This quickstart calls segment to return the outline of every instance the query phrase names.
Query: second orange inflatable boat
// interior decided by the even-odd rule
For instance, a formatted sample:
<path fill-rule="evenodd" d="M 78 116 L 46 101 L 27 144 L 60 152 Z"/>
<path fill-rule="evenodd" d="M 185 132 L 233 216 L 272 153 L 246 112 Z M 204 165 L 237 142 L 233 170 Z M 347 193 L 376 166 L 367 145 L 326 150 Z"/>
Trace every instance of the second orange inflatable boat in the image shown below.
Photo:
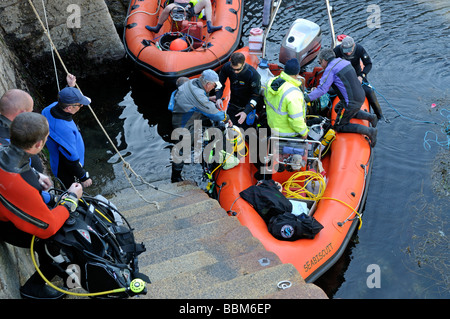
<path fill-rule="evenodd" d="M 179 77 L 198 77 L 204 69 L 211 69 L 218 70 L 229 58 L 232 53 L 238 47 L 242 30 L 242 21 L 244 9 L 244 0 L 211 0 L 212 8 L 212 25 L 217 26 L 222 26 L 221 30 L 211 33 L 207 32 L 206 22 L 204 18 L 194 17 L 187 20 L 181 7 L 177 7 L 165 22 L 159 32 L 155 34 L 146 29 L 146 26 L 156 26 L 158 19 L 166 5 L 164 0 L 131 0 L 124 30 L 124 43 L 127 54 L 146 75 L 159 84 L 167 82 L 173 82 Z"/>

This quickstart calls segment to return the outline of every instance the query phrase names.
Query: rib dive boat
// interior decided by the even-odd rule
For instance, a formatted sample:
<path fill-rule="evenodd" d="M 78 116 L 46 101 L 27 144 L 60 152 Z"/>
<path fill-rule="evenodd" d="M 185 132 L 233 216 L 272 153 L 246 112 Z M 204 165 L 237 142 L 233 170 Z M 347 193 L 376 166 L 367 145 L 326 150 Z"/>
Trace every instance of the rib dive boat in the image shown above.
<path fill-rule="evenodd" d="M 221 167 L 211 172 L 214 178 L 213 189 L 221 206 L 231 215 L 236 216 L 264 246 L 268 250 L 273 252 L 285 263 L 292 263 L 307 282 L 313 282 L 336 263 L 343 253 L 356 229 L 361 226 L 362 211 L 367 194 L 372 166 L 373 154 L 368 137 L 354 133 L 337 133 L 325 125 L 328 120 L 331 125 L 336 117 L 334 106 L 339 99 L 331 97 L 328 101 L 316 101 L 315 112 L 308 113 L 308 117 L 320 116 L 320 123 L 310 126 L 311 133 L 307 139 L 268 136 L 266 157 L 257 165 L 251 160 L 249 154 L 255 146 L 249 137 L 246 143 L 246 152 L 241 151 L 242 156 L 238 164 L 229 168 Z M 305 71 L 306 67 L 318 54 L 320 47 L 320 28 L 310 21 L 299 19 L 294 22 L 283 42 L 279 57 L 280 60 L 297 57 L 302 67 L 301 77 L 307 93 L 318 84 L 323 70 L 319 67 L 315 67 L 310 71 Z M 253 193 L 254 201 L 249 200 L 248 191 L 263 186 L 262 181 L 266 172 L 267 172 L 285 199 L 290 202 L 291 211 L 285 212 L 295 216 L 294 221 L 275 226 L 275 216 L 268 220 L 264 214 L 270 207 L 264 208 L 265 198 L 258 203 L 258 195 L 265 192 Z M 247 63 L 252 65 L 262 74 L 262 87 L 266 78 L 280 73 L 283 67 L 276 63 L 267 63 L 263 55 L 252 54 L 247 47 L 240 50 L 246 55 Z M 369 126 L 367 121 L 353 119 L 352 122 Z M 369 110 L 367 99 L 361 108 Z M 312 234 L 307 232 L 308 226 L 312 226 Z M 295 235 L 303 235 L 294 240 Z M 323 108 L 324 104 L 328 104 L 328 108 Z M 286 206 L 277 208 L 286 210 Z M 262 173 L 261 168 L 266 170 Z"/>
<path fill-rule="evenodd" d="M 183 4 L 172 1 L 156 0 L 131 0 L 129 7 L 124 30 L 123 40 L 127 54 L 142 72 L 157 83 L 162 85 L 167 82 L 173 84 L 178 77 L 195 77 L 200 75 L 203 70 L 208 69 L 218 70 L 228 60 L 230 56 L 238 47 L 241 35 L 244 6 L 244 0 L 211 0 L 211 22 L 213 26 L 223 26 L 220 30 L 210 33 L 208 32 L 205 9 L 198 15 L 191 17 L 188 10 Z M 164 9 L 169 3 L 174 3 L 168 18 L 157 33 L 149 31 L 146 26 L 153 27 L 158 24 L 158 20 Z M 193 4 L 199 1 L 192 0 Z"/>

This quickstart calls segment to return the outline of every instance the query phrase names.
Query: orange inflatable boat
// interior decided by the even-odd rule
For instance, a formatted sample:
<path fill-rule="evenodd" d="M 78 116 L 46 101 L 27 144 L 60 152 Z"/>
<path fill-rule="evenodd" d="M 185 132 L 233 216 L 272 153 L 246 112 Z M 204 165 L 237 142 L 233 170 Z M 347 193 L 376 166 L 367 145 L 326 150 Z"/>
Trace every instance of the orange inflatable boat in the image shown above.
<path fill-rule="evenodd" d="M 180 6 L 176 6 L 157 34 L 146 29 L 147 25 L 152 27 L 157 25 L 157 21 L 163 10 L 167 1 L 161 0 L 131 0 L 129 7 L 124 30 L 124 43 L 127 54 L 146 75 L 159 84 L 167 82 L 174 82 L 177 78 L 182 76 L 191 78 L 199 76 L 203 70 L 208 69 L 218 70 L 229 58 L 231 54 L 238 47 L 242 30 L 242 20 L 244 8 L 244 0 L 211 0 L 212 8 L 212 25 L 217 26 L 222 26 L 222 29 L 208 34 L 205 18 L 193 17 L 188 20 L 184 9 Z"/>
<path fill-rule="evenodd" d="M 285 170 L 281 172 L 273 172 L 272 179 L 282 184 L 282 192 L 286 197 L 294 202 L 305 202 L 309 210 L 308 215 L 312 216 L 324 227 L 311 239 L 299 239 L 295 241 L 288 241 L 277 239 L 269 232 L 268 225 L 252 205 L 241 197 L 240 193 L 256 183 L 255 174 L 257 170 L 256 166 L 250 162 L 248 157 L 241 158 L 241 162 L 236 166 L 227 170 L 222 169 L 215 172 L 215 179 L 220 205 L 230 214 L 234 215 L 251 231 L 252 235 L 260 240 L 266 249 L 277 254 L 283 263 L 292 263 L 307 282 L 313 282 L 333 265 L 339 259 L 361 221 L 362 212 L 366 197 L 372 165 L 372 151 L 368 140 L 364 135 L 353 133 L 337 133 L 328 150 L 318 158 L 312 157 L 311 163 L 320 162 L 321 166 L 311 165 L 317 167 L 321 167 L 320 172 L 311 172 L 309 164 L 299 170 Z M 307 190 L 302 189 L 308 182 L 300 175 L 310 173 L 316 180 L 322 180 L 322 188 L 315 197 L 307 194 Z M 320 77 L 320 68 L 314 68 L 313 72 L 302 73 L 306 83 L 317 83 Z M 244 52 L 247 56 L 247 62 L 254 65 L 258 58 Z M 281 67 L 272 63 L 270 67 L 274 73 L 280 72 Z M 353 119 L 352 122 L 365 125 L 369 125 L 367 121 Z M 305 144 L 312 144 L 318 141 L 307 140 Z M 368 110 L 367 99 L 362 108 Z M 333 110 L 330 114 L 333 120 L 336 116 Z M 309 160 L 312 154 L 307 152 Z M 335 100 L 333 106 L 339 101 Z"/>

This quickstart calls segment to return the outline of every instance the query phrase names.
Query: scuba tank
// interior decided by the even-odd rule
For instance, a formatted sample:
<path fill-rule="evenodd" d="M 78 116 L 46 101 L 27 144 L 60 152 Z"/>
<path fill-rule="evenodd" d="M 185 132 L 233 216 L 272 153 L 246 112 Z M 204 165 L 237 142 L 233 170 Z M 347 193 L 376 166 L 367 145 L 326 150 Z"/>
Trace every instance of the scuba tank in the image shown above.
<path fill-rule="evenodd" d="M 321 152 L 331 144 L 331 142 L 335 139 L 336 135 L 336 132 L 331 127 L 323 137 L 321 141 L 321 145 L 318 147 L 316 149 L 313 154 L 316 158 L 319 154 L 319 150 Z M 320 150 L 319 148 L 320 146 Z"/>

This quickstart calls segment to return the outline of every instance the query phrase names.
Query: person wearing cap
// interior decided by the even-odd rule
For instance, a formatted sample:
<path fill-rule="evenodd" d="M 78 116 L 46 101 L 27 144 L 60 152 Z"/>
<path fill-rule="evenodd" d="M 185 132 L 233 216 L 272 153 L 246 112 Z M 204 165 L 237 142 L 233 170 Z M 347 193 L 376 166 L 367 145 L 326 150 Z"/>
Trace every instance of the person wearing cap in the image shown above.
<path fill-rule="evenodd" d="M 337 116 L 334 127 L 337 132 L 350 133 L 358 133 L 366 135 L 370 138 L 372 148 L 376 143 L 377 130 L 375 127 L 378 120 L 376 115 L 362 110 L 360 110 L 365 100 L 365 93 L 361 86 L 354 69 L 349 61 L 340 58 L 336 58 L 334 51 L 329 48 L 323 48 L 318 55 L 318 61 L 324 70 L 318 87 L 305 96 L 306 103 L 317 99 L 328 92 L 332 86 L 340 100 L 335 106 Z M 372 124 L 372 128 L 364 125 L 349 123 L 352 118 L 367 120 Z"/>
<path fill-rule="evenodd" d="M 231 56 L 229 61 L 222 67 L 219 75 L 219 79 L 222 85 L 221 89 L 216 91 L 216 104 L 218 108 L 222 109 L 223 105 L 222 97 L 225 86 L 226 80 L 230 79 L 230 100 L 228 105 L 227 112 L 233 124 L 242 127 L 244 130 L 253 124 L 247 116 L 256 109 L 256 107 L 260 98 L 261 82 L 261 76 L 252 66 L 246 63 L 244 54 L 235 51 Z"/>
<path fill-rule="evenodd" d="M 369 55 L 362 45 L 355 43 L 354 39 L 349 36 L 345 36 L 342 41 L 341 44 L 335 47 L 334 50 L 336 57 L 344 59 L 349 61 L 352 65 L 355 70 L 359 80 L 362 85 L 369 103 L 374 112 L 377 116 L 380 120 L 383 116 L 382 110 L 375 93 L 369 83 L 367 75 L 371 71 L 372 67 L 372 62 Z M 363 69 L 361 66 L 361 61 L 363 64 Z"/>
<path fill-rule="evenodd" d="M 191 142 L 194 143 L 194 121 L 201 121 L 206 118 L 216 122 L 226 122 L 230 119 L 226 113 L 216 108 L 215 104 L 209 97 L 210 92 L 215 89 L 220 89 L 221 85 L 218 74 L 210 68 L 203 71 L 200 77 L 185 82 L 178 87 L 174 97 L 174 102 L 172 114 L 172 125 L 174 130 L 181 128 L 185 128 L 189 130 L 191 134 Z M 182 181 L 181 174 L 184 164 L 183 162 L 176 164 L 174 160 L 172 163 L 172 174 L 171 178 L 172 182 L 177 182 Z"/>
<path fill-rule="evenodd" d="M 53 173 L 66 187 L 74 182 L 79 181 L 83 187 L 88 187 L 92 185 L 92 180 L 84 167 L 85 153 L 85 145 L 81 134 L 77 126 L 73 120 L 73 116 L 85 105 L 90 105 L 91 99 L 85 96 L 76 88 L 72 86 L 67 86 L 58 93 L 58 101 L 51 104 L 42 110 L 42 114 L 46 117 L 49 123 L 50 133 L 46 145 L 50 155 L 50 166 Z M 76 85 L 73 82 L 68 85 Z"/>
<path fill-rule="evenodd" d="M 301 89 L 302 82 L 297 79 L 300 69 L 300 65 L 297 59 L 294 58 L 287 61 L 284 69 L 279 76 L 270 79 L 264 92 L 264 99 L 266 106 L 267 119 L 270 129 L 280 137 L 297 137 L 306 138 L 308 134 L 309 130 L 306 123 L 306 106 L 303 93 Z"/>

